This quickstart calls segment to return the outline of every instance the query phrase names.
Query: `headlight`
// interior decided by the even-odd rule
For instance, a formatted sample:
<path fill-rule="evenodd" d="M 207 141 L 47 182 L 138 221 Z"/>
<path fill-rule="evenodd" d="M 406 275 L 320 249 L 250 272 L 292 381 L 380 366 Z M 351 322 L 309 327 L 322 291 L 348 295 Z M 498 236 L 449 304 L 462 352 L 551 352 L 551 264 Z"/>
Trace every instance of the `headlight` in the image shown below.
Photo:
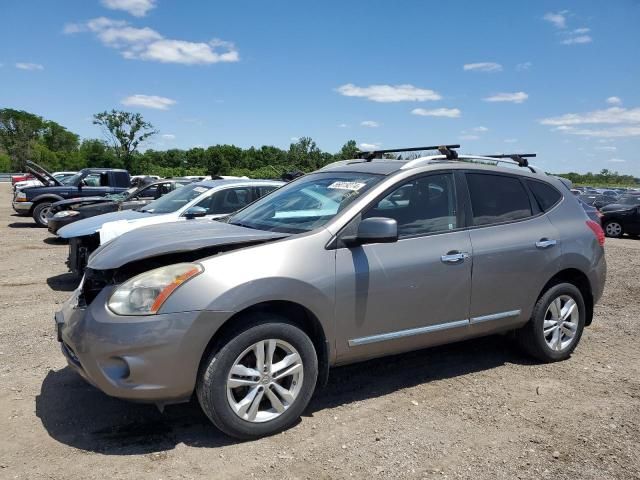
<path fill-rule="evenodd" d="M 75 216 L 80 214 L 80 212 L 72 210 L 64 210 L 66 211 L 57 212 L 54 216 L 54 218 L 61 218 Z"/>
<path fill-rule="evenodd" d="M 118 287 L 109 298 L 108 308 L 118 315 L 149 315 L 156 314 L 164 303 L 177 288 L 191 278 L 201 273 L 204 269 L 200 264 L 190 263 L 181 263 L 163 267 L 143 273 L 130 279 Z"/>
<path fill-rule="evenodd" d="M 23 191 L 18 191 L 18 192 L 16 196 L 16 201 L 26 201 L 27 199 L 26 193 L 22 192 Z"/>

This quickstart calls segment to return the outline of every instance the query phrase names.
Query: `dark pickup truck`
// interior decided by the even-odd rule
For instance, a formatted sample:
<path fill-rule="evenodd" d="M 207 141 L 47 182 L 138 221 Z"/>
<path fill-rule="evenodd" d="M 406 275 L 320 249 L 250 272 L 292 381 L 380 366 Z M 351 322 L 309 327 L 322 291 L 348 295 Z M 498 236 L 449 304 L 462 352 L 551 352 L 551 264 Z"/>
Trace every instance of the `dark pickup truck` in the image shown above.
<path fill-rule="evenodd" d="M 49 211 L 52 203 L 62 200 L 80 197 L 98 197 L 125 192 L 130 186 L 130 175 L 126 170 L 102 168 L 87 168 L 68 178 L 62 182 L 56 179 L 47 170 L 32 162 L 27 162 L 27 168 L 44 186 L 27 188 L 15 192 L 12 204 L 14 210 L 21 215 L 32 216 L 38 226 L 47 227 Z"/>

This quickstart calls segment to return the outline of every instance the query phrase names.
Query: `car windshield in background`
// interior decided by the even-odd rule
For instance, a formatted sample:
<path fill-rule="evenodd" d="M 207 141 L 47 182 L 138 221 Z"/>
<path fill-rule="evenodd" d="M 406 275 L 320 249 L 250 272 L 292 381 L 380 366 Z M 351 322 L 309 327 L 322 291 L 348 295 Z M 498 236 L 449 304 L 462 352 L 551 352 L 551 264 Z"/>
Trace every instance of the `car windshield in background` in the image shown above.
<path fill-rule="evenodd" d="M 619 201 L 617 203 L 625 205 L 640 205 L 640 195 L 626 195 L 622 197 L 621 197 Z"/>
<path fill-rule="evenodd" d="M 382 179 L 380 175 L 360 173 L 332 173 L 328 172 L 307 175 L 281 188 L 237 213 L 229 219 L 229 223 L 255 229 L 287 233 L 300 233 L 309 231 L 322 226 L 333 218 L 349 204 Z"/>
<path fill-rule="evenodd" d="M 80 172 L 63 179 L 59 179 L 60 182 L 65 185 L 77 185 L 79 182 L 82 175 Z"/>
<path fill-rule="evenodd" d="M 167 194 L 143 207 L 140 211 L 157 214 L 171 213 L 176 211 L 211 188 L 211 187 L 200 184 L 189 184 L 172 192 Z"/>

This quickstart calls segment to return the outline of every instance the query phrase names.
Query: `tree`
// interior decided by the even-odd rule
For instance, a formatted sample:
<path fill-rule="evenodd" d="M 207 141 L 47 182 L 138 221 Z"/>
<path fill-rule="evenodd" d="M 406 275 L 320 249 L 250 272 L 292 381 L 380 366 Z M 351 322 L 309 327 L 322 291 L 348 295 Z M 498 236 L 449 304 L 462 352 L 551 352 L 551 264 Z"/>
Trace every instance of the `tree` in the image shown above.
<path fill-rule="evenodd" d="M 337 159 L 341 160 L 352 159 L 356 158 L 356 154 L 359 150 L 355 140 L 349 140 L 342 146 L 341 151 L 336 155 Z"/>
<path fill-rule="evenodd" d="M 93 123 L 101 127 L 106 140 L 112 145 L 118 158 L 122 160 L 126 169 L 132 171 L 134 154 L 140 144 L 152 136 L 158 133 L 150 123 L 145 121 L 141 114 L 122 111 L 113 110 L 110 112 L 105 111 L 94 115 Z"/>
<path fill-rule="evenodd" d="M 290 145 L 288 156 L 289 156 L 289 163 L 301 170 L 306 171 L 313 170 L 322 166 L 322 157 L 321 152 L 314 141 L 309 137 L 301 137 L 297 142 Z"/>
<path fill-rule="evenodd" d="M 42 118 L 29 112 L 11 109 L 0 109 L 0 147 L 8 154 L 11 159 L 11 168 L 15 171 L 24 171 L 26 161 L 32 159 L 32 152 L 34 145 L 40 137 L 44 126 L 44 122 Z"/>

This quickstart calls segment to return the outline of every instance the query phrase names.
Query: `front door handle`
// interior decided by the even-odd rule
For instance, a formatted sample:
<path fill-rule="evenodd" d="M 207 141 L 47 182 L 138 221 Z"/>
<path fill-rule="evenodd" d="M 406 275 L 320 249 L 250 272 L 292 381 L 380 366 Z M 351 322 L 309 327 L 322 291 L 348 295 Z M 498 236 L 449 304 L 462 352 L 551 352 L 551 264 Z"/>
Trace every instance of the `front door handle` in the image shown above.
<path fill-rule="evenodd" d="M 464 262 L 465 259 L 470 257 L 470 254 L 466 252 L 451 251 L 446 254 L 441 256 L 441 262 L 448 264 L 456 264 Z"/>
<path fill-rule="evenodd" d="M 543 238 L 535 243 L 536 247 L 540 249 L 546 249 L 555 246 L 558 242 L 555 240 Z"/>

